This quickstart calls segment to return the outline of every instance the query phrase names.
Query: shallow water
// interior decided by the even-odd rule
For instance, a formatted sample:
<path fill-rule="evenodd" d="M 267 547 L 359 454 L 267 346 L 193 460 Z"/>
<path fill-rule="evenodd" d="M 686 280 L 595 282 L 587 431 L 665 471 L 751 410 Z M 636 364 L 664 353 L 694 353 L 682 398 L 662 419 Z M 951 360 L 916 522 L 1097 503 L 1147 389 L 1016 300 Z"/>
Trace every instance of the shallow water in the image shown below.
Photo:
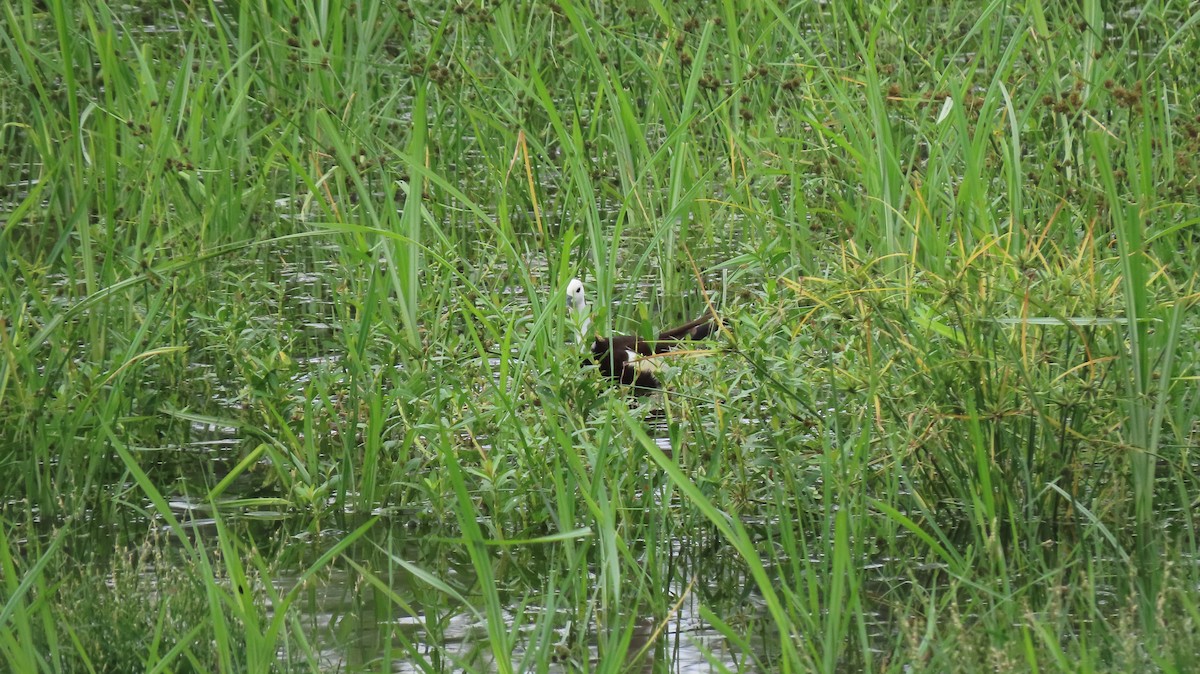
<path fill-rule="evenodd" d="M 473 668 L 489 661 L 486 619 L 437 593 L 407 572 L 394 572 L 386 582 L 389 590 L 416 610 L 410 616 L 347 564 L 338 564 L 316 582 L 310 581 L 290 610 L 317 651 L 323 671 L 422 671 L 428 662 L 446 658 L 449 671 L 457 671 L 456 658 Z M 254 441 L 240 428 L 219 421 L 243 416 L 244 394 L 222 380 L 220 367 L 198 360 L 190 364 L 191 387 L 207 397 L 195 401 L 187 423 L 187 442 L 159 454 L 162 460 L 186 472 L 194 472 L 193 484 L 168 502 L 190 538 L 216 546 L 216 514 L 201 493 L 187 494 L 200 485 L 213 485 L 237 465 Z M 654 575 L 674 579 L 664 593 L 679 603 L 670 614 L 653 618 L 626 614 L 615 621 L 637 620 L 633 639 L 654 642 L 634 671 L 664 666 L 671 672 L 711 672 L 740 667 L 721 635 L 700 617 L 701 593 L 713 598 L 727 594 L 716 584 L 728 582 L 727 571 L 713 571 L 726 562 L 696 554 L 694 547 L 711 543 L 681 539 L 671 542 L 673 570 Z M 287 261 L 266 276 L 280 278 L 278 289 L 266 293 L 278 298 L 277 315 L 254 325 L 259 332 L 285 334 L 279 315 L 286 315 L 292 356 L 280 390 L 299 393 L 315 382 L 339 379 L 344 356 L 330 337 L 342 332 L 330 282 L 340 276 L 326 267 L 315 271 L 291 251 L 282 250 L 267 257 Z M 354 494 L 341 494 L 338 502 L 347 502 L 336 526 L 327 525 L 318 533 L 294 529 L 306 520 L 286 495 L 262 484 L 260 476 L 274 470 L 265 454 L 259 468 L 245 471 L 225 489 L 216 505 L 222 520 L 250 545 L 272 550 L 277 559 L 311 559 L 363 521 L 351 504 Z M 578 609 L 544 595 L 550 588 L 527 584 L 526 579 L 542 578 L 556 567 L 551 554 L 520 555 L 527 565 L 495 577 L 507 601 L 503 610 L 520 643 L 511 665 L 522 672 L 522 654 L 548 647 L 563 651 L 563 658 L 550 671 L 578 671 L 578 656 L 597 661 L 603 651 L 592 626 L 568 627 Z M 387 505 L 371 513 L 381 517 L 366 539 L 344 554 L 367 568 L 398 568 L 382 552 L 399 557 L 465 593 L 475 581 L 473 568 L 459 545 L 452 543 L 460 534 L 457 528 L 430 528 L 427 513 Z M 666 422 L 654 419 L 655 398 L 643 403 L 652 440 L 668 456 L 673 451 Z M 273 576 L 275 589 L 284 594 L 300 579 L 283 566 Z M 746 605 L 732 612 L 750 620 L 761 618 L 763 610 L 751 591 Z M 515 286 L 509 302 L 514 313 L 530 310 L 523 288 Z M 554 626 L 552 644 L 542 644 L 535 628 L 549 620 Z M 637 298 L 652 298 L 654 289 L 645 286 L 618 292 Z M 529 607 L 560 605 L 553 617 L 525 613 Z M 471 438 L 485 453 L 491 450 L 486 434 Z M 339 404 L 338 393 L 329 398 L 313 398 L 311 404 Z M 466 594 L 468 602 L 482 607 L 482 598 Z M 659 492 L 650 499 L 662 506 L 665 495 Z M 501 359 L 488 363 L 495 377 Z M 564 344 L 564 353 L 574 354 L 574 345 Z M 159 523 L 161 533 L 170 532 L 165 523 Z"/>

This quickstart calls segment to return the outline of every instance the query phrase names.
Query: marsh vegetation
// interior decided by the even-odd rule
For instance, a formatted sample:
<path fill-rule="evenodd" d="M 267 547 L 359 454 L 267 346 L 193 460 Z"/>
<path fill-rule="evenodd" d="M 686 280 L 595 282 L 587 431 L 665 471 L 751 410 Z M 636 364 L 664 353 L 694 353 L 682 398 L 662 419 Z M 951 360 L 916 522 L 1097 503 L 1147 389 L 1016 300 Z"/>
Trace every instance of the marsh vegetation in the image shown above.
<path fill-rule="evenodd" d="M 155 2 L 136 5 L 14 0 L 0 8 L 0 657 L 12 672 L 724 671 L 753 672 L 1195 671 L 1200 654 L 1200 551 L 1195 516 L 1200 438 L 1197 288 L 1200 211 L 1200 14 L 1191 2 L 675 2 Z M 722 324 L 714 338 L 660 360 L 661 392 L 637 398 L 585 367 L 565 310 L 566 282 L 580 276 L 592 297 L 592 331 L 649 336 L 715 308 Z"/>

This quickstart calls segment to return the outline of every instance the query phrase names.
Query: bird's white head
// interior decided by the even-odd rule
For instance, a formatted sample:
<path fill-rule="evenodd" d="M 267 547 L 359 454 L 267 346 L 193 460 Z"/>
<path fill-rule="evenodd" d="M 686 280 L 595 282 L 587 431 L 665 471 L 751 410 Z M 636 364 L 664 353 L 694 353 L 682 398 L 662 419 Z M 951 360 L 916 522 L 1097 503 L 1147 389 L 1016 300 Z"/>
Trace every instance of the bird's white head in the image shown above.
<path fill-rule="evenodd" d="M 577 313 L 586 311 L 586 299 L 585 290 L 582 282 L 577 278 L 572 278 L 567 286 L 567 305 L 570 310 Z"/>

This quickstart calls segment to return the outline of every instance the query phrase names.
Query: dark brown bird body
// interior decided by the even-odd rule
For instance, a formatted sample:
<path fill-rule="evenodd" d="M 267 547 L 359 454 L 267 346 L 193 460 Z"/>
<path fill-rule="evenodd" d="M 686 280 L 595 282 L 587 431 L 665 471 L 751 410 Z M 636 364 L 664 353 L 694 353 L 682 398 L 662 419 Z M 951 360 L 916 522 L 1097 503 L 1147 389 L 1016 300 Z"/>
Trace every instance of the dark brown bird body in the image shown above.
<path fill-rule="evenodd" d="M 633 362 L 643 358 L 668 352 L 684 339 L 702 340 L 713 333 L 715 326 L 711 316 L 705 316 L 678 327 L 662 332 L 655 341 L 651 342 L 636 336 L 619 335 L 611 338 L 596 337 L 592 347 L 592 359 L 602 375 L 618 381 L 622 384 L 635 386 L 635 394 L 644 394 L 658 388 L 660 384 L 647 362 Z"/>

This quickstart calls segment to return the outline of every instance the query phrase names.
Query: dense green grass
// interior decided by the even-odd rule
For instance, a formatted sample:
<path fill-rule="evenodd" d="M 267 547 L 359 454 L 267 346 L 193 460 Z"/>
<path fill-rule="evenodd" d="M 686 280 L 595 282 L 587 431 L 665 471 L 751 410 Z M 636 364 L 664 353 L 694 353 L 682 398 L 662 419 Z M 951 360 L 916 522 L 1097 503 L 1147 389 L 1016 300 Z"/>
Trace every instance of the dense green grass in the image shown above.
<path fill-rule="evenodd" d="M 1193 671 L 1200 657 L 1197 497 L 1200 156 L 1200 15 L 1191 3 L 894 2 L 550 3 L 168 3 L 137 10 L 102 3 L 17 0 L 0 7 L 0 567 L 0 653 L 11 671 L 377 671 L 401 660 L 422 671 L 675 671 L 681 611 L 724 638 L 711 660 L 738 671 Z M 638 404 L 579 366 L 560 307 L 570 277 L 585 278 L 605 329 L 646 332 L 717 306 L 725 328 L 712 344 L 671 360 L 665 393 Z"/>

